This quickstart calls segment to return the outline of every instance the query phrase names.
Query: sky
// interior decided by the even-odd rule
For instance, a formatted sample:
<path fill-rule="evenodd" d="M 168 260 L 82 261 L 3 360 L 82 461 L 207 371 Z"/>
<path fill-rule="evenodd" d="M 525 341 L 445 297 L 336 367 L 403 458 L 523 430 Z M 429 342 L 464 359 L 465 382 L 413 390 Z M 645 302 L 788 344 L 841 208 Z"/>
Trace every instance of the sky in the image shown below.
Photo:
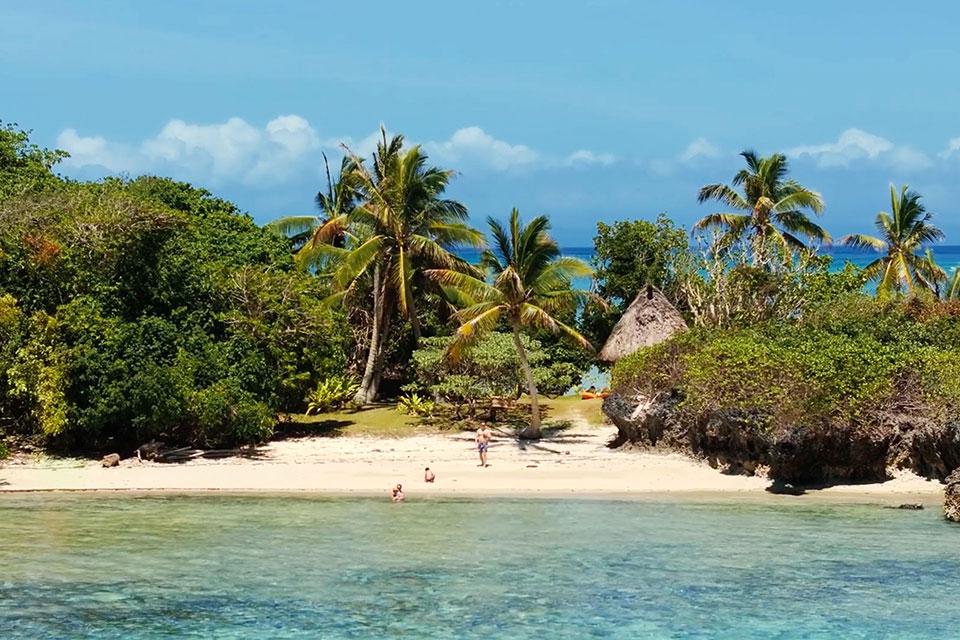
<path fill-rule="evenodd" d="M 662 210 L 685 227 L 722 206 L 696 203 L 697 190 L 703 184 L 729 181 L 742 164 L 740 150 L 788 154 L 795 179 L 823 194 L 827 206 L 821 222 L 834 236 L 870 230 L 877 210 L 889 210 L 889 184 L 909 184 L 919 191 L 949 240 L 960 245 L 960 37 L 960 3 L 932 1 L 908 5 L 880 0 L 778 2 L 498 1 L 329 3 L 304 1 L 20 2 L 0 0 L 0 119 L 32 130 L 35 143 L 71 152 L 60 172 L 89 180 L 112 174 L 172 175 L 233 201 L 262 223 L 279 216 L 314 212 L 313 197 L 324 184 L 322 152 L 335 159 L 344 143 L 359 155 L 370 155 L 380 126 L 424 147 L 433 164 L 459 172 L 448 193 L 466 204 L 479 227 L 488 216 L 503 218 L 516 206 L 524 217 L 548 214 L 557 240 L 565 246 L 590 246 L 597 222 L 654 217 Z"/>

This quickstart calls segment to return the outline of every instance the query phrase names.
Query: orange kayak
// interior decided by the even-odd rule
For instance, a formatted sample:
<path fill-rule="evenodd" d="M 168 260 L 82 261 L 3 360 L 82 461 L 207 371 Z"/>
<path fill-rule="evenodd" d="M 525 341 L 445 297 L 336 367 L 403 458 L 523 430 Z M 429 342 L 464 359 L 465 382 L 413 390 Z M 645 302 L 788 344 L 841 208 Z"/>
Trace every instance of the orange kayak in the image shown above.
<path fill-rule="evenodd" d="M 592 399 L 600 399 L 605 398 L 609 395 L 610 391 L 605 391 L 601 392 L 583 392 L 581 395 L 581 399 L 585 400 Z"/>

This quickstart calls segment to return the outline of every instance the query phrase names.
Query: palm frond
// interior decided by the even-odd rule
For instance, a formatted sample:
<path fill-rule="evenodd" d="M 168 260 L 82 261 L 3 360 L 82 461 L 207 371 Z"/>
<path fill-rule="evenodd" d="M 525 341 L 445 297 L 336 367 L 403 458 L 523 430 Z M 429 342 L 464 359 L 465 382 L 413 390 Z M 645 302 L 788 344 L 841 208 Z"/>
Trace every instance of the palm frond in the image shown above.
<path fill-rule="evenodd" d="M 704 185 L 699 191 L 698 196 L 698 202 L 702 203 L 708 200 L 717 200 L 735 209 L 744 210 L 748 210 L 751 208 L 741 195 L 727 185 L 721 184 Z"/>
<path fill-rule="evenodd" d="M 486 303 L 481 303 L 460 312 L 463 318 L 467 318 L 457 330 L 446 350 L 447 357 L 453 361 L 457 361 L 462 354 L 464 349 L 472 344 L 485 333 L 496 327 L 504 310 L 503 305 Z"/>
<path fill-rule="evenodd" d="M 332 281 L 337 289 L 344 289 L 351 285 L 377 258 L 383 245 L 383 238 L 379 236 L 374 236 L 352 251 L 341 260 L 332 275 Z"/>
<path fill-rule="evenodd" d="M 426 277 L 446 287 L 456 288 L 476 300 L 501 300 L 500 293 L 493 287 L 485 281 L 462 272 L 449 269 L 430 269 L 423 272 Z"/>
<path fill-rule="evenodd" d="M 321 223 L 320 219 L 316 216 L 306 215 L 298 216 L 287 216 L 276 219 L 264 225 L 264 228 L 280 235 L 289 236 L 296 236 L 312 230 Z"/>
<path fill-rule="evenodd" d="M 882 251 L 886 249 L 887 243 L 881 239 L 861 234 L 849 234 L 839 239 L 839 244 L 854 248 L 871 249 L 878 251 Z"/>
<path fill-rule="evenodd" d="M 751 220 L 751 216 L 745 214 L 725 213 L 715 213 L 703 217 L 694 225 L 694 229 L 724 228 L 730 230 L 737 229 L 741 231 L 745 230 L 749 225 Z"/>
<path fill-rule="evenodd" d="M 808 218 L 805 214 L 796 210 L 777 211 L 773 217 L 777 223 L 789 232 L 801 234 L 813 239 L 826 242 L 830 242 L 830 236 L 828 232 Z"/>
<path fill-rule="evenodd" d="M 774 205 L 774 210 L 780 212 L 786 212 L 801 209 L 809 209 L 818 214 L 822 214 L 824 207 L 824 202 L 821 194 L 796 185 L 795 190 L 791 190 L 788 194 L 779 199 Z"/>
<path fill-rule="evenodd" d="M 562 333 L 568 335 L 580 344 L 584 348 L 592 352 L 594 350 L 592 344 L 581 334 L 571 327 L 558 320 L 545 310 L 538 306 L 527 303 L 520 308 L 520 322 L 525 326 L 548 330 L 554 333 Z"/>

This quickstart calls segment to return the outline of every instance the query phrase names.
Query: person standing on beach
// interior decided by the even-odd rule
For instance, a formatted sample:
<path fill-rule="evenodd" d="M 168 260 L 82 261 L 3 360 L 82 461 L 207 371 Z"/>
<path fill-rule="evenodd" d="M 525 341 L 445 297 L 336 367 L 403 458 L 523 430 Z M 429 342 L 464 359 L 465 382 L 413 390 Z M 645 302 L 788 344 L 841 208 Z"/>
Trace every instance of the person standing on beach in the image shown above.
<path fill-rule="evenodd" d="M 476 433 L 476 442 L 481 463 L 479 466 L 483 467 L 487 467 L 487 451 L 492 435 L 486 423 L 481 423 L 481 424 Z"/>

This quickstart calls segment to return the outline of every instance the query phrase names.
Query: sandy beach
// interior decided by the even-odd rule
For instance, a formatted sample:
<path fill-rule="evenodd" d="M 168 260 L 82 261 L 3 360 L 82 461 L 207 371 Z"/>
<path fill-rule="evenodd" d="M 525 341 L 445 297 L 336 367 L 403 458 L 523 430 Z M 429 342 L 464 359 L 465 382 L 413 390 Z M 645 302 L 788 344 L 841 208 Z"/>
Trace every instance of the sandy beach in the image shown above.
<path fill-rule="evenodd" d="M 17 456 L 0 465 L 0 491 L 223 491 L 314 492 L 386 496 L 391 486 L 402 482 L 409 497 L 458 495 L 471 496 L 622 496 L 652 494 L 730 493 L 768 495 L 769 479 L 725 474 L 700 461 L 682 455 L 611 449 L 607 446 L 616 431 L 613 427 L 583 425 L 537 443 L 523 442 L 502 435 L 490 446 L 490 467 L 480 469 L 471 433 L 436 434 L 394 438 L 354 437 L 315 437 L 276 441 L 263 447 L 256 458 L 234 458 L 165 464 L 124 459 L 118 468 L 102 468 L 98 461 Z M 883 483 L 833 486 L 806 494 L 828 496 L 859 496 L 882 501 L 937 500 L 943 492 L 942 485 L 908 473 Z M 437 473 L 436 483 L 428 484 L 422 480 L 426 465 Z"/>

